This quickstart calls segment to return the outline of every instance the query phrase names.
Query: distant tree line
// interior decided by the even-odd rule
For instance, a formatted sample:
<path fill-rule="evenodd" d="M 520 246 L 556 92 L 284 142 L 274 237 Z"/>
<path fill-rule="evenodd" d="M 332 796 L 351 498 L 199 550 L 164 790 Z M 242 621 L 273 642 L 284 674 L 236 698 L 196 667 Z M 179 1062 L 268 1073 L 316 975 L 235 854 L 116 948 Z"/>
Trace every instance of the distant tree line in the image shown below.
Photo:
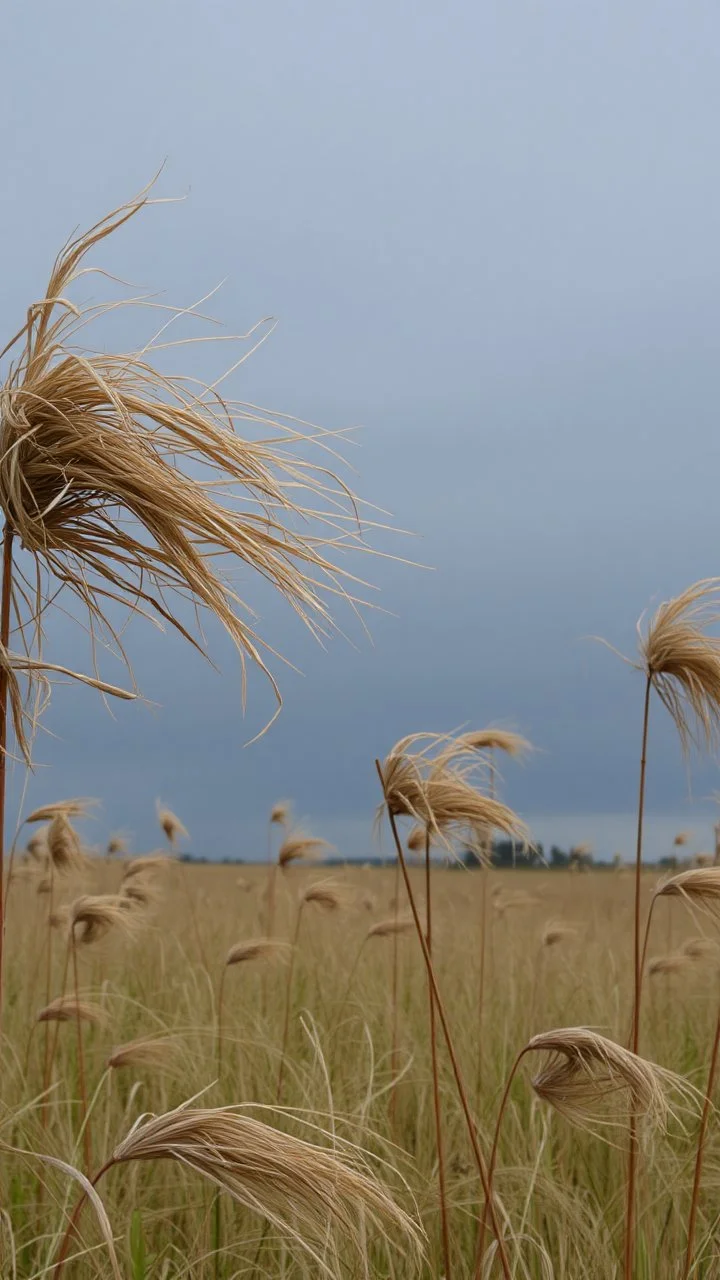
<path fill-rule="evenodd" d="M 552 845 L 547 856 L 542 843 L 538 843 L 530 850 L 525 850 L 522 845 L 510 840 L 497 840 L 493 842 L 489 857 L 490 866 L 500 868 L 527 867 L 549 867 L 555 869 L 566 869 L 575 864 L 580 869 L 585 869 L 591 865 L 611 865 L 609 864 L 594 864 L 592 854 L 584 847 L 565 850 L 556 845 Z M 475 850 L 468 848 L 461 854 L 461 864 L 469 868 L 478 868 L 488 860 L 487 856 L 483 857 Z"/>

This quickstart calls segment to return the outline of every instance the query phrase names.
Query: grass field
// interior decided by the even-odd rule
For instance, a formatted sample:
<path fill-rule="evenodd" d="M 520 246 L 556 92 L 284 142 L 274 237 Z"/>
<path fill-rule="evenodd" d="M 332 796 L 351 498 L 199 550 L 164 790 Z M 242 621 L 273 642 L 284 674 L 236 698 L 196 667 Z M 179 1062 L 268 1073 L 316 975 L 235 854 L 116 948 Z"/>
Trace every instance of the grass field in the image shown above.
<path fill-rule="evenodd" d="M 99 1169 L 141 1113 L 163 1113 L 200 1093 L 203 1108 L 237 1103 L 248 1114 L 356 1161 L 355 1145 L 372 1173 L 423 1232 L 421 1261 L 400 1227 L 361 1225 L 361 1250 L 343 1227 L 324 1237 L 300 1213 L 282 1231 L 223 1195 L 219 1213 L 212 1184 L 172 1160 L 137 1161 L 111 1170 L 99 1186 L 111 1222 L 122 1275 L 144 1277 L 304 1276 L 330 1274 L 404 1277 L 443 1275 L 425 969 L 415 931 L 382 937 L 382 922 L 408 915 L 393 869 L 292 866 L 277 875 L 274 937 L 297 942 L 294 948 L 224 966 L 230 947 L 265 934 L 268 868 L 168 863 L 134 878 L 157 898 L 132 912 L 133 931 L 109 927 L 104 938 L 77 948 L 79 994 L 97 1020 L 81 1022 L 82 1075 L 80 1079 L 77 1020 L 37 1022 L 39 1010 L 75 985 L 62 907 L 83 893 L 112 894 L 121 889 L 127 860 L 107 857 L 55 881 L 51 898 L 32 863 L 13 877 L 10 890 L 4 1012 L 3 1141 L 13 1148 L 50 1154 L 80 1169 Z M 582 1024 L 627 1043 L 632 993 L 632 876 L 624 872 L 469 871 L 438 866 L 433 869 L 433 953 L 441 992 L 485 1154 L 490 1150 L 501 1094 L 516 1054 L 536 1032 Z M 575 1126 L 536 1097 L 529 1081 L 538 1064 L 529 1056 L 516 1075 L 500 1135 L 495 1184 L 514 1276 L 597 1280 L 620 1273 L 627 1139 L 625 1120 L 602 1139 Z M 718 1001 L 718 960 L 711 946 L 647 977 L 640 1052 L 703 1088 Z M 680 1275 L 698 1120 L 690 1112 L 671 1120 L 670 1133 L 642 1147 L 638 1187 L 638 1277 L 663 1280 Z M 78 1187 L 64 1171 L 7 1150 L 2 1165 L 2 1277 L 48 1276 Z M 473 1276 L 482 1193 L 446 1051 L 438 1046 L 453 1276 Z M 713 1276 L 720 1150 L 711 1126 L 699 1217 L 697 1276 Z M 81 1279 L 113 1275 L 93 1206 L 86 1205 L 64 1274 Z M 659 899 L 648 955 L 673 955 L 701 930 L 681 899 Z M 107 1067 L 114 1048 L 140 1038 L 158 1040 L 148 1060 Z M 298 906 L 310 885 L 332 880 L 328 901 L 304 902 L 298 930 Z M 276 1108 L 289 978 L 287 1037 L 280 1112 Z M 218 995 L 224 972 L 222 1060 L 218 1071 Z M 393 1010 L 393 950 L 398 947 L 396 1031 Z M 47 966 L 48 910 L 55 914 L 50 971 Z M 424 898 L 424 869 L 410 870 L 419 900 Z M 87 1151 L 82 1131 L 82 1091 L 88 1099 Z M 490 1248 L 485 1274 L 501 1274 Z M 658 876 L 644 873 L 646 902 Z M 57 1044 L 49 1082 L 44 1077 L 55 1036 Z M 483 910 L 487 920 L 483 963 Z"/>

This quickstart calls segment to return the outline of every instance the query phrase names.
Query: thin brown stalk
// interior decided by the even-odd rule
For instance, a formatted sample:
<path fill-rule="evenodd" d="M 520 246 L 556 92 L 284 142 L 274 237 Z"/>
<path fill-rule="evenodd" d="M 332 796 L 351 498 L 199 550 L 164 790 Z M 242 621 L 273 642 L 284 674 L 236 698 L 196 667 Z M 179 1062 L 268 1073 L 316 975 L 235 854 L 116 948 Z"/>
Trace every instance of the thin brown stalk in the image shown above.
<path fill-rule="evenodd" d="M 438 1181 L 441 1228 L 445 1280 L 451 1280 L 451 1254 L 445 1174 L 444 1151 L 437 1056 L 435 1002 L 432 985 L 428 983 L 430 1034 L 430 1040 L 433 1086 L 433 1099 L 438 1167 Z M 430 830 L 426 826 L 425 841 L 426 934 L 426 943 L 429 956 L 432 956 L 431 866 L 430 857 Z"/>
<path fill-rule="evenodd" d="M 396 1079 L 398 1071 L 399 1029 L 398 993 L 399 977 L 399 933 L 397 927 L 399 914 L 400 874 L 400 864 L 396 861 L 394 898 L 393 905 L 393 922 L 394 926 L 393 937 L 391 987 L 391 1086 L 389 1098 L 389 1116 L 391 1127 L 394 1134 L 396 1117 Z"/>
<path fill-rule="evenodd" d="M 225 980 L 229 968 L 257 960 L 280 959 L 286 959 L 290 946 L 285 942 L 268 937 L 256 937 L 233 945 L 228 952 L 222 970 L 219 986 L 217 1004 L 217 1066 L 218 1078 L 221 1074 L 223 1051 L 223 1017 Z"/>
<path fill-rule="evenodd" d="M 295 927 L 292 942 L 292 948 L 286 983 L 285 1006 L 281 1051 L 276 1092 L 276 1102 L 279 1106 L 281 1100 L 289 1029 L 295 960 L 298 944 L 305 903 L 305 899 L 301 898 L 297 911 Z"/>
<path fill-rule="evenodd" d="M 53 933 L 52 920 L 54 909 L 54 863 L 49 859 L 50 891 L 46 938 L 46 954 L 47 958 L 46 973 L 45 1005 L 49 1006 L 51 998 L 53 947 Z M 50 1028 L 49 1023 L 45 1026 L 44 1047 L 44 1066 L 43 1073 L 44 1089 L 48 1086 L 50 1039 Z M 46 1109 L 43 1107 L 43 1118 L 46 1114 Z"/>
<path fill-rule="evenodd" d="M 217 1034 L 216 1057 L 216 1067 L 218 1079 L 221 1079 L 222 1069 L 223 1045 L 223 1006 L 225 983 L 227 972 L 227 964 L 223 965 L 220 978 L 217 1001 Z"/>
<path fill-rule="evenodd" d="M 487 911 L 487 885 L 489 874 L 489 866 L 481 865 L 481 923 L 480 964 L 478 986 L 477 1030 L 478 1038 L 476 1078 L 476 1107 L 479 1103 L 482 1089 L 483 1067 L 483 1029 L 486 965 L 488 916 Z"/>
<path fill-rule="evenodd" d="M 387 804 L 388 817 L 411 910 L 429 981 L 431 985 L 442 1030 L 470 1140 L 483 1191 L 488 1200 L 491 1226 L 497 1242 L 497 1253 L 505 1280 L 511 1280 L 511 1273 L 506 1250 L 494 1202 L 490 1195 L 485 1163 L 480 1147 L 475 1123 L 471 1112 L 466 1089 L 442 999 L 420 919 L 392 806 Z M 380 761 L 376 759 L 375 763 L 383 793 L 387 801 L 383 769 Z"/>
<path fill-rule="evenodd" d="M 48 1090 L 50 1085 L 57 1047 L 59 1032 L 59 1025 L 56 1025 L 50 1050 L 49 1060 L 45 1063 L 45 1071 L 43 1083 L 44 1092 Z M 65 951 L 65 956 L 59 1000 L 63 1000 L 65 994 L 70 963 L 71 937 L 69 933 Z M 45 1117 L 47 1111 L 43 1108 L 43 1116 Z"/>
<path fill-rule="evenodd" d="M 207 958 L 199 927 L 193 894 L 187 880 L 188 870 L 186 864 L 179 862 L 180 880 L 189 910 L 195 941 L 200 961 L 205 972 L 209 972 Z"/>
<path fill-rule="evenodd" d="M 483 1269 L 483 1257 L 488 1218 L 488 1209 L 493 1189 L 493 1182 L 498 1150 L 500 1132 L 512 1085 L 523 1057 L 528 1052 L 527 1045 L 517 1056 L 508 1075 L 498 1111 L 491 1150 L 488 1165 L 488 1183 L 489 1193 L 485 1201 L 482 1218 L 480 1223 L 475 1252 L 475 1280 L 481 1280 Z"/>
<path fill-rule="evenodd" d="M 0 665 L 0 1040 L 2 1032 L 5 917 L 4 862 L 4 843 L 6 788 L 8 710 L 8 687 L 9 667 L 4 660 Z M 4 656 L 9 650 L 10 616 L 12 593 L 12 566 L 13 528 L 6 519 L 3 538 L 2 579 L 0 602 L 0 646 Z"/>
<path fill-rule="evenodd" d="M 80 1010 L 77 948 L 74 925 L 71 928 L 70 942 L 72 954 L 74 993 L 77 1011 L 75 1020 L 77 1035 L 78 1075 L 81 1105 L 81 1121 L 83 1133 L 85 1168 L 85 1172 L 89 1175 L 92 1165 L 92 1154 L 84 1060 L 84 1056 Z"/>
<path fill-rule="evenodd" d="M 639 1042 L 641 990 L 642 986 L 641 928 L 640 924 L 643 835 L 647 749 L 649 722 L 650 699 L 653 681 L 651 672 L 647 674 L 644 701 L 639 785 L 634 900 L 633 946 L 634 964 L 634 993 L 632 1019 L 631 1048 L 633 1053 L 637 1055 Z M 624 1268 L 624 1280 L 632 1280 L 634 1266 L 636 1189 L 638 1153 L 637 1115 L 631 1110 L 629 1125 L 629 1142 L 627 1176 L 627 1190 L 623 1264 Z"/>
<path fill-rule="evenodd" d="M 720 1054 L 720 1006 L 717 1016 L 707 1083 L 698 1136 L 691 1202 L 688 1221 L 686 1253 L 682 1280 L 688 1280 L 693 1262 L 695 1237 L 704 1154 L 710 1115 L 713 1108 L 712 1100 L 717 1072 L 718 1058 Z"/>

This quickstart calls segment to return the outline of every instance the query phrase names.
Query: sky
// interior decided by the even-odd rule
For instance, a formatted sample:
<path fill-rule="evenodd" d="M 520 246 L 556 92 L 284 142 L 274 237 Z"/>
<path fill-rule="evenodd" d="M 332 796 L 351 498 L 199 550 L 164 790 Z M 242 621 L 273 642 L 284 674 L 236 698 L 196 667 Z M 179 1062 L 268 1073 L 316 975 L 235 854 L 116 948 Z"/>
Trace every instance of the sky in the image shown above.
<path fill-rule="evenodd" d="M 253 678 L 243 718 L 237 658 L 217 628 L 206 628 L 216 670 L 178 641 L 138 621 L 127 634 L 135 673 L 148 703 L 106 707 L 93 693 L 58 687 L 36 743 L 34 775 L 13 769 L 13 804 L 89 794 L 104 806 L 85 834 L 97 844 L 123 828 L 138 851 L 154 846 L 156 798 L 177 809 L 191 833 L 193 851 L 210 856 L 263 857 L 268 808 L 279 796 L 292 798 L 296 815 L 350 857 L 371 853 L 377 785 L 373 762 L 405 733 L 498 723 L 522 731 L 537 749 L 525 763 L 504 769 L 503 794 L 547 844 L 592 841 L 599 857 L 632 853 L 643 677 L 591 637 L 600 635 L 632 658 L 638 617 L 698 579 L 720 572 L 717 490 L 720 381 L 720 173 L 716 162 L 720 80 L 720 11 L 715 3 L 532 0 L 251 3 L 130 0 L 37 8 L 11 0 L 4 13 L 5 64 L 0 83 L 3 176 L 1 329 L 9 338 L 44 288 L 53 258 L 68 235 L 134 195 L 164 163 L 156 191 L 184 200 L 146 210 L 93 260 L 186 306 L 222 281 L 213 312 L 235 333 L 272 314 L 277 330 L 232 379 L 231 394 L 333 428 L 360 427 L 348 449 L 352 487 L 413 535 L 382 533 L 374 542 L 387 558 L 362 558 L 357 568 L 375 587 L 368 637 L 348 610 L 338 616 L 344 632 L 322 649 L 246 574 L 236 575 L 240 592 L 260 610 L 263 635 L 299 669 L 276 667 L 285 701 L 281 717 L 263 739 L 247 747 L 272 710 L 267 688 Z M 715 816 L 716 764 L 681 756 L 672 725 L 658 703 L 653 707 L 648 777 L 649 855 L 666 853 L 678 828 L 692 829 L 691 851 L 708 848 Z M 46 654 L 59 662 L 85 655 L 82 638 L 59 611 L 47 627 Z M 209 377 L 212 356 L 189 347 L 188 371 Z M 127 346 L 139 340 L 124 319 L 116 335 Z"/>

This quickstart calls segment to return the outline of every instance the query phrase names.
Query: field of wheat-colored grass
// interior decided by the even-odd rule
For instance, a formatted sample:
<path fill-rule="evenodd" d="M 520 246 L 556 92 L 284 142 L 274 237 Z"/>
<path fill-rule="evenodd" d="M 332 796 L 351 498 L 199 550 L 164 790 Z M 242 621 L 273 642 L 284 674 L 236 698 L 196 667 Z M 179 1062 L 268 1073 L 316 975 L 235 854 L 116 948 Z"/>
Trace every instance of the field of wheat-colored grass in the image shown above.
<path fill-rule="evenodd" d="M 223 1195 L 219 1227 L 214 1186 L 175 1160 L 140 1161 L 110 1170 L 102 1189 L 123 1275 L 159 1277 L 311 1276 L 320 1273 L 401 1277 L 442 1275 L 426 980 L 417 935 L 385 931 L 408 914 L 392 869 L 290 865 L 275 875 L 273 945 L 248 945 L 265 934 L 270 880 L 267 866 L 166 864 L 126 879 L 127 857 L 105 857 L 55 879 L 52 898 L 35 863 L 20 861 L 10 887 L 4 1022 L 6 1041 L 2 1140 L 8 1147 L 0 1167 L 3 1213 L 1 1274 L 26 1278 L 48 1274 L 78 1188 L 66 1171 L 17 1154 L 17 1149 L 46 1153 L 75 1167 L 99 1169 L 140 1114 L 166 1112 L 198 1094 L 201 1107 L 230 1106 L 355 1161 L 354 1151 L 423 1232 L 421 1261 L 401 1227 L 364 1225 L 360 1252 L 344 1232 L 309 1232 L 301 1211 L 287 1233 Z M 433 955 L 440 988 L 484 1150 L 489 1150 L 504 1085 L 518 1051 L 539 1031 L 582 1024 L 626 1043 L 631 995 L 632 876 L 623 873 L 446 869 L 433 868 Z M 598 1278 L 616 1276 L 623 1223 L 626 1144 L 625 1119 L 605 1137 L 583 1131 L 535 1096 L 529 1080 L 538 1066 L 529 1058 L 513 1084 L 500 1135 L 495 1183 L 514 1275 Z M 671 896 L 656 903 L 641 1035 L 641 1053 L 703 1086 L 718 997 L 718 964 L 713 942 L 682 948 L 702 932 L 683 901 Z M 638 1276 L 672 1280 L 683 1252 L 697 1117 L 682 1098 L 668 1132 L 643 1147 L 638 1194 Z M 447 1056 L 441 1044 L 438 1054 L 453 1274 L 473 1276 L 482 1194 Z M 66 967 L 67 922 L 63 910 L 81 894 L 115 894 L 133 882 L 153 888 L 152 901 L 135 904 L 132 932 L 110 927 L 104 937 L 77 948 L 79 997 L 89 1008 L 81 1026 L 83 1084 L 79 1079 L 78 1019 L 37 1021 L 48 1001 L 75 994 L 72 962 Z M 72 1243 L 66 1274 L 87 1280 L 113 1274 L 97 1220 L 87 1205 Z M 711 1255 L 720 1151 L 713 1136 L 706 1157 L 699 1232 L 700 1256 Z M 483 1007 L 479 1008 L 483 897 L 487 921 Z M 399 958 L 395 1031 L 392 996 L 393 948 Z M 222 1053 L 218 1069 L 218 996 L 223 984 Z M 412 884 L 422 906 L 424 870 L 411 867 Z M 658 876 L 646 871 L 642 890 L 648 902 Z M 47 1080 L 47 1038 L 57 1051 Z M 81 1094 L 88 1099 L 84 1146 Z M 283 1056 L 282 1095 L 278 1110 L 278 1080 Z M 241 958 L 226 966 L 233 947 Z"/>

